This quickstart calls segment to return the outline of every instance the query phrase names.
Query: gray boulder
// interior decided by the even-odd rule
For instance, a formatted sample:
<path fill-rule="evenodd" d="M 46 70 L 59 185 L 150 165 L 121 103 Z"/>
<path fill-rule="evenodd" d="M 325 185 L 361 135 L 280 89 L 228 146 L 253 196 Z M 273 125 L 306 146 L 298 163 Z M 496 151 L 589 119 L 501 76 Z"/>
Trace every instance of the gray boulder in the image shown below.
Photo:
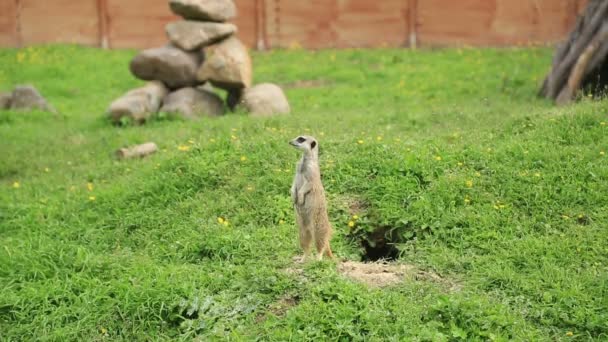
<path fill-rule="evenodd" d="M 123 117 L 127 117 L 137 123 L 143 123 L 152 115 L 157 112 L 162 102 L 162 99 L 167 95 L 169 91 L 165 85 L 159 81 L 148 82 L 144 87 L 134 89 L 129 91 L 122 96 L 111 103 L 108 109 L 108 114 L 111 120 L 115 123 L 120 123 Z"/>
<path fill-rule="evenodd" d="M 227 23 L 199 22 L 184 20 L 167 24 L 165 29 L 168 37 L 172 44 L 186 51 L 193 51 L 214 43 L 233 35 L 238 30 L 235 25 Z"/>
<path fill-rule="evenodd" d="M 30 85 L 19 85 L 14 88 L 10 101 L 10 109 L 17 110 L 29 110 L 36 109 L 56 113 L 56 111 L 45 99 L 38 91 L 36 88 Z"/>
<path fill-rule="evenodd" d="M 12 98 L 12 92 L 7 92 L 3 93 L 0 93 L 0 110 L 5 109 L 9 109 L 11 104 Z"/>
<path fill-rule="evenodd" d="M 171 0 L 168 2 L 173 13 L 186 19 L 206 21 L 223 22 L 236 17 L 237 12 L 236 7 L 232 0 Z"/>
<path fill-rule="evenodd" d="M 253 116 L 260 116 L 258 117 L 270 116 L 280 114 L 288 114 L 290 111 L 290 106 L 282 89 L 276 85 L 268 83 L 262 83 L 251 88 L 245 89 L 240 104 Z"/>
<path fill-rule="evenodd" d="M 187 88 L 183 88 L 170 93 L 164 98 L 162 107 L 159 111 L 163 112 L 176 114 L 187 119 L 192 119 L 205 116 L 212 117 L 222 115 L 224 112 L 224 105 L 220 97 L 215 94 L 202 89 L 189 87 Z"/>
<path fill-rule="evenodd" d="M 196 80 L 196 73 L 201 61 L 201 56 L 197 53 L 191 53 L 185 52 L 175 47 L 169 45 L 164 47 L 154 48 L 141 51 L 130 63 L 130 69 L 133 75 L 142 80 L 159 80 L 164 82 L 169 88 L 174 89 L 184 87 L 193 86 L 201 83 Z"/>
<path fill-rule="evenodd" d="M 211 46 L 207 47 L 205 51 L 207 57 L 205 62 L 198 71 L 197 76 L 198 80 L 203 81 L 209 81 L 215 86 L 227 90 L 243 88 L 251 86 L 252 80 L 252 62 L 246 47 L 236 37 L 233 36 Z"/>

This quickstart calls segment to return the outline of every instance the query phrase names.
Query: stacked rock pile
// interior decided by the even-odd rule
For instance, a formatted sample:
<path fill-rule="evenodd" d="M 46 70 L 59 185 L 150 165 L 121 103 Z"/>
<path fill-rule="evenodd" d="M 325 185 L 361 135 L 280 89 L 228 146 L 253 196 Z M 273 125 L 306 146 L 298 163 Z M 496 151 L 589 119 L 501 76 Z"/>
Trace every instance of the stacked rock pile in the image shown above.
<path fill-rule="evenodd" d="M 269 83 L 252 86 L 252 63 L 247 49 L 236 36 L 237 27 L 227 21 L 236 17 L 236 7 L 232 0 L 169 0 L 169 7 L 174 14 L 181 16 L 183 20 L 169 23 L 165 28 L 169 43 L 164 46 L 141 51 L 130 63 L 131 73 L 136 77 L 150 82 L 143 87 L 131 90 L 110 104 L 108 112 L 113 122 L 119 122 L 125 118 L 141 123 L 157 112 L 176 114 L 186 118 L 194 118 L 204 116 L 218 116 L 224 114 L 226 107 L 233 111 L 239 105 L 252 115 L 261 116 L 289 113 L 290 107 L 281 88 Z M 214 91 L 214 86 L 227 92 L 225 103 Z"/>

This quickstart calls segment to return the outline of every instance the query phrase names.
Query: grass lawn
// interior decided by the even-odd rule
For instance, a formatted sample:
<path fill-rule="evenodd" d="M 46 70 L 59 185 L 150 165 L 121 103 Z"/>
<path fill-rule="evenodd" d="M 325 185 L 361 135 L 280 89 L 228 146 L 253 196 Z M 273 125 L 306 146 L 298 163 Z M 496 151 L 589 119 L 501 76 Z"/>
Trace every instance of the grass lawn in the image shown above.
<path fill-rule="evenodd" d="M 253 53 L 255 82 L 273 82 L 284 86 L 292 106 L 292 115 L 256 120 L 239 113 L 194 122 L 158 118 L 142 126 L 113 127 L 103 115 L 111 100 L 141 83 L 129 74 L 128 63 L 136 51 L 108 51 L 70 46 L 0 49 L 0 91 L 24 83 L 33 83 L 61 113 L 0 111 L 0 340 L 96 341 L 101 340 L 214 340 L 471 341 L 608 340 L 608 115 L 608 101 L 584 100 L 573 106 L 558 108 L 534 95 L 550 64 L 552 51 L 544 48 L 500 49 L 289 51 Z M 406 263 L 443 280 L 411 279 L 390 288 L 373 288 L 343 277 L 333 261 L 306 263 L 300 272 L 290 272 L 299 251 L 289 192 L 298 152 L 286 143 L 301 133 L 317 136 L 321 149 L 321 166 L 335 232 L 332 246 L 339 259 L 362 260 L 361 244 L 374 230 L 383 229 L 400 250 L 399 263 Z M 117 148 L 149 141 L 157 142 L 160 152 L 142 160 L 118 161 L 112 155 Z"/>

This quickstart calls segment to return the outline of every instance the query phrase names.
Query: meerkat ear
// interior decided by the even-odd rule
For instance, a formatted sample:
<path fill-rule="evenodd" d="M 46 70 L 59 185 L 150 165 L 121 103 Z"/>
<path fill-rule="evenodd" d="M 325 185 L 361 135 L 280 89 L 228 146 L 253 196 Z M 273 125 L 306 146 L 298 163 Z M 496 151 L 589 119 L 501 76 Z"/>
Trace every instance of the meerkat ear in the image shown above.
<path fill-rule="evenodd" d="M 317 146 L 317 142 L 313 140 L 311 143 L 311 149 L 313 149 Z"/>

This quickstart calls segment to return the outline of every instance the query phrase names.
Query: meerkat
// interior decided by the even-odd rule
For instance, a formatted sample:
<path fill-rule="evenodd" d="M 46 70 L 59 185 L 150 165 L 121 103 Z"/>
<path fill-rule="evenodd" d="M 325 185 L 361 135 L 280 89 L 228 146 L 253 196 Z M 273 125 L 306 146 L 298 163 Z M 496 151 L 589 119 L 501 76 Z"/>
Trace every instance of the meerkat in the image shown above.
<path fill-rule="evenodd" d="M 332 230 L 328 217 L 326 200 L 323 186 L 321 181 L 318 157 L 319 146 L 317 140 L 310 136 L 300 136 L 288 142 L 293 146 L 303 151 L 302 157 L 297 164 L 295 175 L 291 189 L 291 196 L 294 206 L 297 223 L 299 227 L 299 231 L 300 245 L 304 253 L 304 260 L 310 255 L 311 243 L 314 239 L 318 255 L 320 261 L 325 255 L 329 258 L 334 258 L 330 246 L 330 241 Z"/>

